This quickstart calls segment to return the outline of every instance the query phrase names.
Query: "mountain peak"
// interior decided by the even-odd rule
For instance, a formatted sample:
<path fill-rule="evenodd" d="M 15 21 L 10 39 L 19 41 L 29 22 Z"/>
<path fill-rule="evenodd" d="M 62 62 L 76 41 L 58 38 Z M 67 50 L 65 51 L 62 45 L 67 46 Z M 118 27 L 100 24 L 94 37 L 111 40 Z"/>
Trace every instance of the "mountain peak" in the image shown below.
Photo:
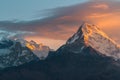
<path fill-rule="evenodd" d="M 38 44 L 38 43 L 32 40 L 30 42 L 28 41 L 26 42 L 26 46 L 31 50 L 33 50 L 31 51 L 41 59 L 45 59 L 48 55 L 48 54 L 51 49 L 47 46 L 42 44 L 43 43 Z"/>
<path fill-rule="evenodd" d="M 84 42 L 86 40 L 85 37 L 88 34 L 93 31 L 92 30 L 94 30 L 94 28 L 100 29 L 95 26 L 96 25 L 90 24 L 85 22 L 80 26 L 78 30 L 71 38 L 69 38 L 69 40 L 67 41 L 67 44 L 70 44 L 79 39 L 84 38 Z M 91 30 L 91 29 L 93 29 Z"/>
<path fill-rule="evenodd" d="M 118 46 L 115 42 L 114 40 L 113 40 L 105 33 L 95 25 L 87 23 L 83 23 L 75 34 L 68 40 L 66 44 L 68 45 L 79 44 L 83 43 L 85 45 L 83 46 L 89 47 L 89 46 L 91 47 L 100 53 L 101 53 L 108 56 L 118 58 L 120 58 L 120 47 L 118 47 Z"/>
<path fill-rule="evenodd" d="M 41 60 L 46 59 L 48 55 L 50 50 L 51 50 L 49 47 L 42 44 L 38 44 L 37 42 L 33 41 L 34 40 L 29 41 L 22 39 L 13 39 L 5 38 L 1 40 L 0 41 L 0 69 L 3 68 L 14 66 L 18 66 L 31 61 L 40 59 Z"/>

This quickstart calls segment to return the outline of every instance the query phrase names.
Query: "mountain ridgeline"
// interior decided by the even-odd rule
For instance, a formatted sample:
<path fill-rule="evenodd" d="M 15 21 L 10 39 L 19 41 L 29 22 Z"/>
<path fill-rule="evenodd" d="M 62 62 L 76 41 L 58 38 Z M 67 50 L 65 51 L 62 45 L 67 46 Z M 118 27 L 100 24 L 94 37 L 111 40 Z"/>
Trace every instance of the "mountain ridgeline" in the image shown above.
<path fill-rule="evenodd" d="M 1 52 L 2 55 L 0 55 L 1 58 L 6 55 L 10 55 L 10 54 L 17 55 L 23 52 L 16 52 L 13 50 L 18 50 L 20 51 L 24 49 L 24 48 L 30 51 L 32 53 L 26 53 L 27 56 L 30 56 L 30 58 L 25 56 L 22 56 L 26 62 L 26 60 L 28 61 L 23 64 L 15 66 L 10 66 L 0 70 L 0 80 L 120 80 L 120 75 L 119 77 L 120 71 L 120 49 L 118 45 L 109 37 L 101 30 L 96 26 L 91 24 L 85 23 L 82 25 L 81 25 L 77 32 L 71 37 L 67 40 L 66 44 L 65 44 L 55 51 L 51 51 L 47 46 L 48 55 L 47 56 L 46 54 L 44 59 L 41 59 L 38 55 L 38 54 L 42 54 L 37 51 L 37 55 L 36 56 L 35 53 L 36 48 L 35 46 L 33 50 L 33 47 L 26 45 L 21 50 L 12 48 L 13 52 L 12 50 L 12 53 L 8 54 L 9 51 L 3 53 L 5 54 L 4 56 Z M 11 48 L 6 46 L 4 45 L 8 45 L 10 46 L 14 44 L 11 41 L 4 44 L 3 43 L 0 43 L 0 49 L 11 49 Z M 15 56 L 16 59 L 13 59 L 13 62 L 10 64 L 13 65 L 13 63 L 17 62 L 20 57 L 16 56 L 18 57 Z M 31 44 L 35 44 L 32 40 Z M 5 58 L 7 61 L 7 56 Z M 14 56 L 10 56 L 14 58 Z M 2 64 L 0 61 L 0 65 Z M 7 64 L 6 62 L 5 66 Z"/>

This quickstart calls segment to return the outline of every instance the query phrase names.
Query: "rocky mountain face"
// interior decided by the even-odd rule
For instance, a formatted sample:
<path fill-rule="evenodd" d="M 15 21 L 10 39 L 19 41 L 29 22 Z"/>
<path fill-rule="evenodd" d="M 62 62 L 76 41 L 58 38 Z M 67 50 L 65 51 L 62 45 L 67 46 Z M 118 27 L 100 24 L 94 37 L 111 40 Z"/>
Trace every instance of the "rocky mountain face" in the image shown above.
<path fill-rule="evenodd" d="M 20 42 L 9 40 L 4 40 L 0 42 L 0 47 L 1 45 L 0 50 L 0 68 L 12 67 L 13 66 L 18 66 L 31 61 L 35 59 L 37 59 L 37 58 L 29 48 L 25 47 L 22 46 Z"/>
<path fill-rule="evenodd" d="M 27 41 L 24 43 L 26 47 L 28 47 L 38 58 L 39 56 L 40 61 L 41 60 L 45 59 L 48 55 L 49 51 L 53 50 L 51 49 L 47 46 L 43 45 L 42 43 L 38 44 L 34 41 L 32 39 L 31 41 Z"/>
<path fill-rule="evenodd" d="M 0 67 L 1 69 L 4 68 L 8 67 L 17 66 L 27 63 L 34 60 L 45 59 L 48 55 L 50 48 L 46 46 L 44 46 L 41 44 L 37 44 L 36 42 L 32 41 L 29 42 L 25 40 L 20 39 L 14 40 L 6 39 L 4 39 L 0 41 Z"/>
<path fill-rule="evenodd" d="M 119 48 L 115 42 L 111 39 L 101 30 L 94 25 L 89 24 L 85 23 L 79 29 L 71 38 L 69 38 L 67 42 L 56 51 L 52 52 L 49 52 L 48 56 L 46 59 L 37 61 L 35 60 L 32 61 L 28 63 L 15 67 L 7 68 L 3 70 L 0 71 L 0 80 L 120 80 L 120 75 L 119 77 L 120 71 L 120 62 L 119 57 L 117 57 L 119 54 Z M 112 53 L 113 51 L 113 55 Z"/>

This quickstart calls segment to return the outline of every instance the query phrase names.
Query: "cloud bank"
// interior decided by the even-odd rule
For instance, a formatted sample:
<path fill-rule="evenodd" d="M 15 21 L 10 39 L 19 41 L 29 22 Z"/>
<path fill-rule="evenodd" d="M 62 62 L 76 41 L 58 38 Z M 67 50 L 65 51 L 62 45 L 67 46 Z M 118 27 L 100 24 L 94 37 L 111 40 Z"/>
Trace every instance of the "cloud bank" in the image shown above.
<path fill-rule="evenodd" d="M 33 37 L 48 38 L 58 40 L 65 40 L 71 36 L 72 34 L 76 32 L 76 31 L 83 22 L 86 22 L 98 25 L 101 28 L 108 34 L 112 37 L 117 41 L 120 42 L 120 22 L 120 1 L 116 0 L 117 1 L 105 0 L 90 0 L 90 1 L 83 3 L 70 6 L 63 7 L 51 9 L 48 9 L 42 12 L 40 13 L 44 13 L 45 16 L 49 15 L 51 15 L 43 19 L 40 19 L 29 21 L 13 22 L 15 21 L 0 21 L 0 30 L 3 31 L 14 33 L 16 33 L 16 35 L 22 36 L 27 38 L 28 37 Z"/>

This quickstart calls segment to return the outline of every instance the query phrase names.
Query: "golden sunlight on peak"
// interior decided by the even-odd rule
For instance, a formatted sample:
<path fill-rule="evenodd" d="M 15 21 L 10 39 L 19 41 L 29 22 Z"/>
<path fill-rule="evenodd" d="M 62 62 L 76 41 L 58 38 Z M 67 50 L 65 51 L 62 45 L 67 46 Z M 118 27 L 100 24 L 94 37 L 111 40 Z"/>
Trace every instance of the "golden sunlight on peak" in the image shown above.
<path fill-rule="evenodd" d="M 24 38 L 28 41 L 31 41 L 32 40 L 38 43 L 42 43 L 40 45 L 42 44 L 43 45 L 49 46 L 50 48 L 56 50 L 66 42 L 66 40 L 58 40 L 46 38 L 39 37 L 35 36 L 36 37 L 28 37 Z M 34 49 L 34 47 L 29 45 L 28 46 L 29 48 Z"/>
<path fill-rule="evenodd" d="M 90 42 L 90 41 L 88 40 L 93 39 L 97 38 L 96 39 L 99 37 L 95 35 L 99 35 L 100 38 L 104 37 L 106 39 L 114 44 L 119 45 L 105 33 L 100 29 L 96 26 L 91 24 L 86 24 L 88 25 L 85 25 L 82 29 L 84 35 L 84 39 L 86 46 L 88 46 Z M 92 37 L 93 37 L 94 38 L 92 38 Z"/>
<path fill-rule="evenodd" d="M 35 46 L 32 45 L 28 43 L 26 43 L 26 47 L 27 47 L 32 50 L 35 50 Z"/>

